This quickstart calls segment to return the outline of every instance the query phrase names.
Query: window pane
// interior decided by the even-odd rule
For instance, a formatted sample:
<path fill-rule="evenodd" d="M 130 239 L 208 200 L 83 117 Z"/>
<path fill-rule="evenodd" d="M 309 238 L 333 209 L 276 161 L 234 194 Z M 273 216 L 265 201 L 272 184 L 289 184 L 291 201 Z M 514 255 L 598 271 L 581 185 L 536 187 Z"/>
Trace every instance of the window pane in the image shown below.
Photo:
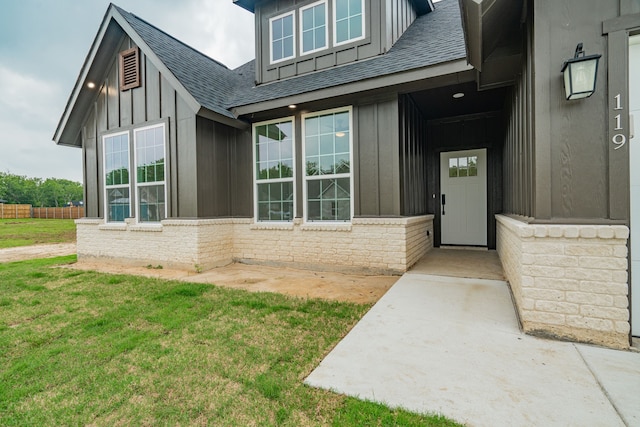
<path fill-rule="evenodd" d="M 349 12 L 351 16 L 362 13 L 362 1 L 360 0 L 349 0 Z"/>
<path fill-rule="evenodd" d="M 326 42 L 325 37 L 326 35 L 324 26 L 315 30 L 315 38 L 314 36 L 315 49 L 320 49 L 326 47 Z"/>
<path fill-rule="evenodd" d="M 310 51 L 314 49 L 314 33 L 311 29 L 311 31 L 307 31 L 303 33 L 302 39 L 303 47 L 303 52 L 306 52 Z"/>
<path fill-rule="evenodd" d="M 273 60 L 276 61 L 281 59 L 284 57 L 283 52 L 283 43 L 281 39 L 280 40 L 274 41 L 273 44 Z"/>
<path fill-rule="evenodd" d="M 305 119 L 305 137 L 317 135 L 319 131 L 318 129 L 319 123 L 319 118 L 317 117 L 311 117 L 313 118 L 309 118 Z"/>
<path fill-rule="evenodd" d="M 469 176 L 476 176 L 478 175 L 477 166 L 477 156 L 472 156 L 470 157 L 469 158 Z"/>
<path fill-rule="evenodd" d="M 346 221 L 350 220 L 350 178 L 341 178 L 339 179 L 313 180 L 309 180 L 307 193 L 308 197 L 307 208 L 307 218 L 311 221 L 317 220 L 340 221 Z"/>
<path fill-rule="evenodd" d="M 336 24 L 336 42 L 339 43 L 346 41 L 349 39 L 349 32 L 348 23 L 347 19 L 342 21 L 338 21 Z"/>
<path fill-rule="evenodd" d="M 311 29 L 314 27 L 314 11 L 313 7 L 308 9 L 302 11 L 302 25 L 303 31 Z"/>
<path fill-rule="evenodd" d="M 324 3 L 319 5 L 314 8 L 314 14 L 315 26 L 318 27 L 324 27 L 326 24 L 326 16 L 325 18 L 326 12 L 325 5 Z"/>
<path fill-rule="evenodd" d="M 331 134 L 326 134 L 321 136 L 320 139 L 320 154 L 329 154 L 334 152 L 334 142 L 333 134 L 329 133 Z"/>
<path fill-rule="evenodd" d="M 107 213 L 109 222 L 120 221 L 124 221 L 125 218 L 130 218 L 129 188 L 123 188 L 107 189 Z"/>
<path fill-rule="evenodd" d="M 293 49 L 294 51 L 293 42 L 293 37 L 289 37 L 283 40 L 283 56 L 281 57 L 285 58 L 293 56 Z"/>
<path fill-rule="evenodd" d="M 307 176 L 311 176 L 318 175 L 320 172 L 319 168 L 320 166 L 318 157 L 307 157 L 306 168 L 306 172 Z"/>
<path fill-rule="evenodd" d="M 139 222 L 158 222 L 165 219 L 164 185 L 155 185 L 151 186 L 138 187 Z"/>
<path fill-rule="evenodd" d="M 272 21 L 272 34 L 273 40 L 277 40 L 282 39 L 283 35 L 282 24 L 282 19 L 277 19 Z"/>
<path fill-rule="evenodd" d="M 468 176 L 467 157 L 463 157 L 458 159 L 458 171 L 459 177 L 464 177 Z"/>
<path fill-rule="evenodd" d="M 282 36 L 285 37 L 289 37 L 293 35 L 293 15 L 291 14 L 282 18 Z"/>
<path fill-rule="evenodd" d="M 129 184 L 128 175 L 128 155 L 129 151 L 128 140 L 128 134 L 104 138 L 105 154 L 105 186 Z"/>
<path fill-rule="evenodd" d="M 335 173 L 337 174 L 348 173 L 350 172 L 350 162 L 349 155 L 348 153 L 346 154 L 336 155 L 335 159 Z"/>
<path fill-rule="evenodd" d="M 362 36 L 362 19 L 361 15 L 358 15 L 351 18 L 350 19 L 350 37 L 351 39 L 356 38 L 358 38 Z"/>
<path fill-rule="evenodd" d="M 338 20 L 346 18 L 349 16 L 349 1 L 347 0 L 336 0 L 336 19 Z"/>
<path fill-rule="evenodd" d="M 449 178 L 458 177 L 458 171 L 457 158 L 453 158 L 449 159 Z"/>

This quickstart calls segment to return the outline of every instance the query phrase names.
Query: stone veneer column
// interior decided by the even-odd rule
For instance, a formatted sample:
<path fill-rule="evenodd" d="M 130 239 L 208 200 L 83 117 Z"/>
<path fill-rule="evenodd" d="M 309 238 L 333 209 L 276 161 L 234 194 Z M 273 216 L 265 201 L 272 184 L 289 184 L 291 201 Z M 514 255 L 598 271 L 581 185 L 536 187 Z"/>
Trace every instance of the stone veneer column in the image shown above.
<path fill-rule="evenodd" d="M 497 249 L 514 296 L 523 330 L 530 334 L 590 343 L 616 348 L 629 348 L 629 343 L 628 253 L 627 244 L 629 230 L 626 226 L 612 225 L 552 225 L 530 224 L 507 216 L 497 215 Z"/>

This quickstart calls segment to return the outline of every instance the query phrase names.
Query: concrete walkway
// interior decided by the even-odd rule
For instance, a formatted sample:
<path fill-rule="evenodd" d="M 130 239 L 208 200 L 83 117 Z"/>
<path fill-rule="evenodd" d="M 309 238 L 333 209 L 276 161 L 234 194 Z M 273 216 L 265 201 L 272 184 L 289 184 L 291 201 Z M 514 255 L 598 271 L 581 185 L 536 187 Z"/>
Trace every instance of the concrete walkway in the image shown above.
<path fill-rule="evenodd" d="M 640 426 L 640 354 L 535 338 L 520 332 L 506 281 L 456 278 L 408 272 L 394 285 L 306 379 L 306 384 L 419 412 L 439 413 L 470 426 Z"/>

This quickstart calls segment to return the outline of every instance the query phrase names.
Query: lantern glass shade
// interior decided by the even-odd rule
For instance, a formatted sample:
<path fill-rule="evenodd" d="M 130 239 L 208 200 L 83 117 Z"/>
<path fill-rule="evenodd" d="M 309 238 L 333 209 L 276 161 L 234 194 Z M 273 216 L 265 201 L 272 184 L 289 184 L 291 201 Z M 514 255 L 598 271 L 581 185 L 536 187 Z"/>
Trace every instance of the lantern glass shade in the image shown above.
<path fill-rule="evenodd" d="M 599 59 L 601 55 L 592 55 L 588 56 L 576 57 L 568 60 L 564 65 L 562 71 L 564 75 L 564 83 L 566 99 L 571 100 L 585 98 L 590 96 L 594 93 L 595 89 L 598 65 Z"/>

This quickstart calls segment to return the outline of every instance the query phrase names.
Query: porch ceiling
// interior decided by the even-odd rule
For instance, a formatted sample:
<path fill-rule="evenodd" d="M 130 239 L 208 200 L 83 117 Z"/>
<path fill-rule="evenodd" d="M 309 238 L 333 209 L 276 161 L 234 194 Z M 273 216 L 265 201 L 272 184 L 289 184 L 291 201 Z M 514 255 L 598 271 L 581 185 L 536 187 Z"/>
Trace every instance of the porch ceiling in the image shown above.
<path fill-rule="evenodd" d="M 429 120 L 502 110 L 503 108 L 507 89 L 503 87 L 489 90 L 478 91 L 476 82 L 472 81 L 455 85 L 435 88 L 411 93 L 411 96 L 426 119 Z M 456 93 L 464 93 L 464 97 L 456 99 L 452 97 Z"/>

